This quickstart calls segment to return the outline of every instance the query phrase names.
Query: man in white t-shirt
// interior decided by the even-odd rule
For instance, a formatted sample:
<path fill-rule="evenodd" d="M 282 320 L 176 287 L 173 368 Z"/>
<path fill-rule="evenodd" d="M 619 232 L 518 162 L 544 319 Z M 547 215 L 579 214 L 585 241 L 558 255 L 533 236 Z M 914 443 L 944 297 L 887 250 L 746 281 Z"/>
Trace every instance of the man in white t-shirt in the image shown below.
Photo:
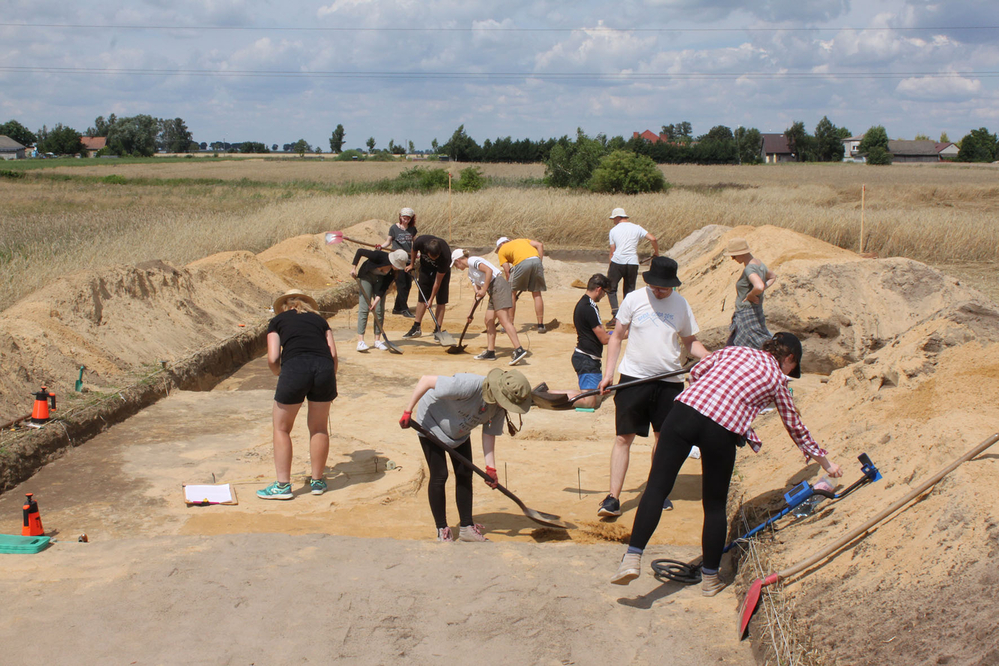
<path fill-rule="evenodd" d="M 619 282 L 624 279 L 623 297 L 635 290 L 639 264 L 637 249 L 638 243 L 643 239 L 648 239 L 652 246 L 654 258 L 659 255 L 659 249 L 656 237 L 637 224 L 631 223 L 623 208 L 615 208 L 610 215 L 614 225 L 609 232 L 610 260 L 608 275 L 611 285 L 608 296 L 611 307 L 612 318 L 607 327 L 613 327 L 617 322 L 616 317 L 619 307 L 617 291 Z"/>
<path fill-rule="evenodd" d="M 611 385 L 623 340 L 628 339 L 628 345 L 619 369 L 621 383 L 680 370 L 684 346 L 694 358 L 701 359 L 709 353 L 696 336 L 699 329 L 688 302 L 673 289 L 681 284 L 677 276 L 678 267 L 676 261 L 667 257 L 655 257 L 643 277 L 647 286 L 626 296 L 618 312 L 618 325 L 609 341 L 607 364 L 598 387 L 602 390 Z M 653 454 L 658 440 L 659 431 L 676 397 L 683 389 L 683 378 L 678 376 L 617 390 L 614 397 L 616 412 L 616 436 L 611 458 L 609 495 L 602 501 L 598 512 L 599 516 L 617 516 L 621 514 L 620 497 L 630 460 L 630 448 L 636 435 L 648 436 L 650 424 L 654 433 Z"/>

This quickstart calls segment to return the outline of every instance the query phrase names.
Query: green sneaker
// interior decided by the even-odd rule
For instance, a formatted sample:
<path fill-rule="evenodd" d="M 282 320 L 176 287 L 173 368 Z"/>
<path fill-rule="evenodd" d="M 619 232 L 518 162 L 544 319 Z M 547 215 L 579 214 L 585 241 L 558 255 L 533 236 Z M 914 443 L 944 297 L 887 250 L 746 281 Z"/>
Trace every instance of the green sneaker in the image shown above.
<path fill-rule="evenodd" d="M 320 479 L 310 479 L 311 494 L 316 495 L 321 495 L 327 490 L 328 486 L 324 479 L 320 478 Z"/>
<path fill-rule="evenodd" d="M 283 483 L 275 482 L 265 488 L 257 491 L 258 498 L 265 499 L 271 499 L 288 500 L 293 498 L 290 483 Z"/>

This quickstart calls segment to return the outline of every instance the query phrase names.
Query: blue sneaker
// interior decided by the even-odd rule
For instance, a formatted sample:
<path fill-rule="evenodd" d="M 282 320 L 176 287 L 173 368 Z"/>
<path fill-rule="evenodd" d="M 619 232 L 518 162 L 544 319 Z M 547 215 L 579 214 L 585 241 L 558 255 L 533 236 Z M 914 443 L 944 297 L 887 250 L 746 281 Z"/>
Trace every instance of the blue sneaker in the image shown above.
<path fill-rule="evenodd" d="M 327 490 L 328 486 L 324 479 L 320 478 L 320 479 L 310 479 L 311 494 L 316 495 L 321 495 Z"/>
<path fill-rule="evenodd" d="M 265 488 L 257 491 L 258 498 L 265 499 L 269 499 L 288 500 L 293 498 L 290 482 L 282 484 L 275 482 Z"/>

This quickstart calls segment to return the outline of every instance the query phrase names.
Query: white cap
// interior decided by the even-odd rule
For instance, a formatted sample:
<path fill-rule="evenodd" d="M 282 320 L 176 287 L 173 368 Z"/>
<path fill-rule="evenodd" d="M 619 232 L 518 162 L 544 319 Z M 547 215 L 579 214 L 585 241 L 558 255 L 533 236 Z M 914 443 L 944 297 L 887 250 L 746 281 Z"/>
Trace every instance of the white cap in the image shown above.
<path fill-rule="evenodd" d="M 389 260 L 391 264 L 395 269 L 402 270 L 408 265 L 409 257 L 409 253 L 404 250 L 400 249 L 389 253 Z"/>
<path fill-rule="evenodd" d="M 405 207 L 400 210 L 399 216 L 401 217 L 405 216 L 410 218 L 415 217 L 415 211 L 411 208 Z"/>
<path fill-rule="evenodd" d="M 505 243 L 509 242 L 511 240 L 507 237 L 503 236 L 498 239 L 496 243 L 496 247 L 497 249 Z"/>
<path fill-rule="evenodd" d="M 456 260 L 465 256 L 465 250 L 461 249 L 456 249 L 452 251 L 451 260 L 451 266 L 453 266 Z"/>
<path fill-rule="evenodd" d="M 610 219 L 619 218 L 617 217 L 625 218 L 629 217 L 623 208 L 615 208 L 610 215 Z"/>

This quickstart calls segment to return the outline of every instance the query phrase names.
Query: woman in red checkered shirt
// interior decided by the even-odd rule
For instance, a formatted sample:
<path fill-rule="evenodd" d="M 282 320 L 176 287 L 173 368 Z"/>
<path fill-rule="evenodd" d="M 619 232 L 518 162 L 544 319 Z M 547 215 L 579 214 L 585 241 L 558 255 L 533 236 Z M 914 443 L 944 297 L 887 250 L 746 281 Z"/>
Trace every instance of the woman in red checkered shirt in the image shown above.
<path fill-rule="evenodd" d="M 736 448 L 748 442 L 756 453 L 762 444 L 750 425 L 762 409 L 773 402 L 789 434 L 805 456 L 818 462 L 831 478 L 843 476 L 840 467 L 828 459 L 826 451 L 817 445 L 800 419 L 787 385 L 787 377 L 800 377 L 801 343 L 793 334 L 784 332 L 775 334 L 760 350 L 747 347 L 726 347 L 705 357 L 690 373 L 690 386 L 679 395 L 663 426 L 646 487 L 637 510 L 628 551 L 611 583 L 626 585 L 640 575 L 642 553 L 660 521 L 663 502 L 672 490 L 679 471 L 693 446 L 700 446 L 702 467 L 702 502 L 705 516 L 702 537 L 702 595 L 713 596 L 725 586 L 717 574 L 727 534 L 726 507 L 730 480 L 734 467 Z"/>

